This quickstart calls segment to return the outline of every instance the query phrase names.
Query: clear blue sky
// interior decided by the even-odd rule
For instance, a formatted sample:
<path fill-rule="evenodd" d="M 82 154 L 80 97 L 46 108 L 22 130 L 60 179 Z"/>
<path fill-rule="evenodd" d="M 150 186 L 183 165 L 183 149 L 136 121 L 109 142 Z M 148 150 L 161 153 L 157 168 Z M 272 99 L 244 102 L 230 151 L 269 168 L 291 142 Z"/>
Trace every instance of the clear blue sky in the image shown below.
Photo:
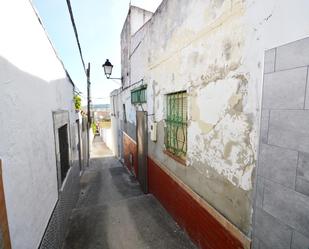
<path fill-rule="evenodd" d="M 81 0 L 71 0 L 72 7 L 78 32 L 84 58 L 86 64 L 91 62 L 91 71 L 92 93 L 93 103 L 109 103 L 109 93 L 114 89 L 120 87 L 120 81 L 106 80 L 103 70 L 101 66 L 108 57 L 114 65 L 113 77 L 120 77 L 120 33 L 127 14 L 130 0 L 117 0 L 113 1 L 107 0 L 93 0 L 89 1 Z M 86 98 L 86 78 L 82 66 L 72 27 L 66 2 L 66 0 L 32 0 L 34 6 L 37 10 L 47 32 L 58 54 L 79 90 L 83 92 L 83 97 Z M 158 7 L 162 0 L 132 0 L 130 4 L 153 11 Z"/>

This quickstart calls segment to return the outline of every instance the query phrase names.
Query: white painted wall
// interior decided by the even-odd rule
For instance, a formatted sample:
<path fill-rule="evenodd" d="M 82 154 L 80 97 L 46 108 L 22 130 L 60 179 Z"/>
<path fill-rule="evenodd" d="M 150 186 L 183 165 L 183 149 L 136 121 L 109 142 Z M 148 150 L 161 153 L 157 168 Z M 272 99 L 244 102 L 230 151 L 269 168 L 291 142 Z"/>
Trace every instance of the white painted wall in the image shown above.
<path fill-rule="evenodd" d="M 100 131 L 100 135 L 102 138 L 104 142 L 109 149 L 113 150 L 114 146 L 114 142 L 112 133 L 112 129 L 110 128 L 101 128 Z"/>
<path fill-rule="evenodd" d="M 292 2 L 288 0 L 282 0 L 278 1 L 274 0 L 267 1 L 267 0 L 256 1 L 250 0 L 247 5 L 248 6 L 246 16 L 247 20 L 253 27 L 257 28 L 257 30 L 265 49 L 268 49 L 283 45 L 309 36 L 309 19 L 308 15 L 309 3 L 307 0 L 297 0 Z"/>
<path fill-rule="evenodd" d="M 138 31 L 152 16 L 153 13 L 135 6 L 131 6 L 131 35 L 132 35 Z"/>
<path fill-rule="evenodd" d="M 13 249 L 33 249 L 38 247 L 51 214 L 58 197 L 55 149 L 53 128 L 52 111 L 61 110 L 68 110 L 70 114 L 71 127 L 75 122 L 74 106 L 72 101 L 73 87 L 66 76 L 63 66 L 57 57 L 29 1 L 25 0 L 5 0 L 0 2 L 0 30 L 1 34 L 0 45 L 0 157 L 3 161 L 3 174 L 9 226 Z"/>

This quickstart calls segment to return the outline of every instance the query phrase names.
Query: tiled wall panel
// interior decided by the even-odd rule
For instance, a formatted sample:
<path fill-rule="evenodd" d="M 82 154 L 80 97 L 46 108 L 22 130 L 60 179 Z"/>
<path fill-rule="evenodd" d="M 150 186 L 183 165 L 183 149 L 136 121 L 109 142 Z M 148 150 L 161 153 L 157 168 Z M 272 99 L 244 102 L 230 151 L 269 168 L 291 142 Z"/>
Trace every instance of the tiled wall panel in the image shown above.
<path fill-rule="evenodd" d="M 309 37 L 277 48 L 266 51 L 265 56 L 264 77 L 260 139 L 254 213 L 253 248 L 258 249 L 268 248 L 309 249 L 309 122 L 308 79 L 309 57 Z"/>

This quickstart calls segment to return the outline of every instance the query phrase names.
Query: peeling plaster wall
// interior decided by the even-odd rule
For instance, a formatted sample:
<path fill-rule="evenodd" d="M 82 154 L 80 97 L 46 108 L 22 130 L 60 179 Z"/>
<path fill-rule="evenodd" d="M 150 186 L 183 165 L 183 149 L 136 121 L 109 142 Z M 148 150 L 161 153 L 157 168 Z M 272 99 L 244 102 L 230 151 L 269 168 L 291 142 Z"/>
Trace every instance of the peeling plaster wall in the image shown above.
<path fill-rule="evenodd" d="M 3 161 L 3 175 L 10 233 L 13 249 L 32 249 L 38 247 L 58 197 L 57 176 L 52 111 L 64 110 L 69 112 L 70 120 L 70 129 L 73 133 L 76 119 L 73 100 L 73 86 L 66 75 L 63 66 L 57 57 L 29 1 L 25 0 L 0 1 L 0 28 L 1 32 L 0 51 L 0 157 Z M 70 137 L 74 137 L 72 132 Z"/>
<path fill-rule="evenodd" d="M 263 69 L 263 57 L 265 49 L 307 36 L 309 32 L 309 19 L 305 12 L 308 8 L 308 2 L 302 0 L 292 3 L 288 0 L 280 1 L 280 5 L 276 1 L 230 0 L 196 0 L 192 1 L 178 0 L 165 0 L 154 14 L 151 20 L 130 38 L 131 55 L 130 60 L 131 82 L 138 82 L 142 77 L 147 85 L 147 105 L 139 106 L 130 106 L 130 92 L 135 86 L 123 91 L 118 97 L 126 104 L 128 122 L 135 124 L 135 110 L 141 108 L 149 112 L 149 124 L 154 121 L 158 122 L 158 141 L 154 143 L 149 141 L 149 155 L 164 165 L 247 235 L 251 234 L 252 195 L 257 154 L 258 136 Z M 164 143 L 165 94 L 186 89 L 188 96 L 188 147 L 186 168 L 163 153 Z M 289 18 L 284 16 L 289 12 Z"/>

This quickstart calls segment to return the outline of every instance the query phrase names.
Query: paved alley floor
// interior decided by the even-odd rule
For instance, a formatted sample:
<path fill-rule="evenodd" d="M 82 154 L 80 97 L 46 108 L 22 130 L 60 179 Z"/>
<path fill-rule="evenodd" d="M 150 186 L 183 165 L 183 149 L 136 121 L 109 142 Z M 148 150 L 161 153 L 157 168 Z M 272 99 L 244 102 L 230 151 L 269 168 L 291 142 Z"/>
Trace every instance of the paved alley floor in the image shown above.
<path fill-rule="evenodd" d="M 81 178 L 81 191 L 77 206 L 73 211 L 70 220 L 69 228 L 63 248 L 64 249 L 175 249 L 190 249 L 196 248 L 187 236 L 174 221 L 155 198 L 149 194 L 144 196 L 137 182 L 111 153 L 100 139 L 98 136 L 94 141 L 92 152 L 92 158 L 90 164 L 90 168 L 86 170 Z"/>

